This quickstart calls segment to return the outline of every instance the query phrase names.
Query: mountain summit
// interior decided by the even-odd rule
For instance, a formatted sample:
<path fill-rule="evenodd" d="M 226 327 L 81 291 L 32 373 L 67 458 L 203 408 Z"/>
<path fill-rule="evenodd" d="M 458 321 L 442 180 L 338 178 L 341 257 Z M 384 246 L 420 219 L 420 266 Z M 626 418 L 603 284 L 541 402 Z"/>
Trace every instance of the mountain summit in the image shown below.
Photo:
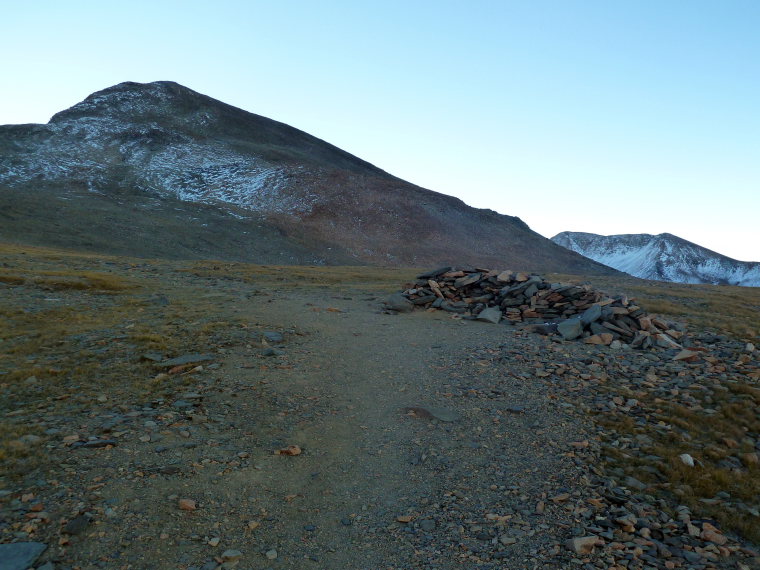
<path fill-rule="evenodd" d="M 175 83 L 165 81 L 145 84 L 126 82 L 92 94 L 82 102 L 53 116 L 47 125 L 10 125 L 0 127 L 0 240 L 67 247 L 126 255 L 184 258 L 212 258 L 263 263 L 417 265 L 466 263 L 544 271 L 606 273 L 611 270 L 558 246 L 534 232 L 518 218 L 470 207 L 460 200 L 414 186 L 330 144 L 290 126 L 238 109 Z"/>
<path fill-rule="evenodd" d="M 644 234 L 626 234 L 605 236 L 589 233 L 565 231 L 551 238 L 555 243 L 609 266 L 637 277 L 654 280 L 687 283 L 725 284 L 760 287 L 760 263 L 738 261 L 722 255 L 669 233 L 656 235 Z"/>

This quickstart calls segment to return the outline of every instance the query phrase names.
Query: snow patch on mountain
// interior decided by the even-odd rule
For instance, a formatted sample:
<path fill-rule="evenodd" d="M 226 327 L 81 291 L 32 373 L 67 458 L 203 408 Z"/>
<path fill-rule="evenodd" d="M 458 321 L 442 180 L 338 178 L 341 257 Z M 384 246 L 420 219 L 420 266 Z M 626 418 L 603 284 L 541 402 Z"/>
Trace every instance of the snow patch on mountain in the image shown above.
<path fill-rule="evenodd" d="M 129 93 L 111 93 L 106 96 L 93 96 L 69 110 L 59 114 L 47 125 L 40 125 L 36 145 L 24 152 L 0 159 L 0 183 L 12 187 L 33 181 L 50 182 L 67 180 L 67 190 L 85 189 L 94 193 L 112 180 L 114 171 L 122 173 L 123 185 L 161 195 L 173 195 L 181 200 L 233 207 L 228 210 L 233 213 L 240 209 L 256 212 L 296 215 L 308 214 L 318 201 L 318 197 L 297 185 L 299 178 L 309 174 L 304 166 L 274 165 L 260 158 L 238 152 L 213 140 L 200 141 L 175 129 L 168 129 L 155 121 L 138 122 L 118 118 L 119 113 L 102 116 L 90 116 L 82 114 L 106 103 L 112 111 L 135 114 L 145 107 L 145 98 Z M 156 98 L 165 98 L 161 90 L 155 90 Z M 207 112 L 201 119 L 208 121 L 212 118 Z"/>
<path fill-rule="evenodd" d="M 674 282 L 698 284 L 721 284 L 760 287 L 760 263 L 735 260 L 668 233 L 656 235 L 644 234 L 626 234 L 606 236 L 580 232 L 562 232 L 551 238 L 555 243 L 589 258 L 639 278 Z"/>

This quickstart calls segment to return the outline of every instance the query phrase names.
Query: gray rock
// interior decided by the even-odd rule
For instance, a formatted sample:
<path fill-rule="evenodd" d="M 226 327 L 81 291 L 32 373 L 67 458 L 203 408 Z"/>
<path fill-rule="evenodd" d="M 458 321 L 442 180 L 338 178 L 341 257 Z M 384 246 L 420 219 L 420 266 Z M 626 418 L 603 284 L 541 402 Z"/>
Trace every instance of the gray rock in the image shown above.
<path fill-rule="evenodd" d="M 482 311 L 477 315 L 476 320 L 490 322 L 496 324 L 500 322 L 502 315 L 501 310 L 497 307 L 488 307 Z"/>
<path fill-rule="evenodd" d="M 417 276 L 417 279 L 433 279 L 439 276 L 452 270 L 452 266 L 447 266 L 432 270 Z"/>
<path fill-rule="evenodd" d="M 37 542 L 16 542 L 18 543 L 0 544 L 0 559 L 3 570 L 28 570 L 47 547 L 47 545 Z"/>
<path fill-rule="evenodd" d="M 266 331 L 261 334 L 267 342 L 274 343 L 280 343 L 284 341 L 284 337 L 282 333 L 277 332 L 273 331 Z"/>
<path fill-rule="evenodd" d="M 581 320 L 577 318 L 571 318 L 557 324 L 557 330 L 565 340 L 573 340 L 581 336 L 583 329 L 583 324 Z"/>
<path fill-rule="evenodd" d="M 628 476 L 623 483 L 627 486 L 635 489 L 640 491 L 647 488 L 646 484 L 631 476 Z"/>
<path fill-rule="evenodd" d="M 200 362 L 210 361 L 215 359 L 214 355 L 194 353 L 190 353 L 171 359 L 160 362 L 158 366 L 165 367 L 171 367 Z"/>
<path fill-rule="evenodd" d="M 469 285 L 473 284 L 481 279 L 482 275 L 481 273 L 473 273 L 457 279 L 454 282 L 454 288 L 460 288 Z"/>
<path fill-rule="evenodd" d="M 276 549 L 271 549 L 265 552 L 266 559 L 273 560 L 277 559 L 278 555 Z"/>
<path fill-rule="evenodd" d="M 81 533 L 86 529 L 89 524 L 89 519 L 84 515 L 78 515 L 72 519 L 63 527 L 62 532 L 71 535 L 77 535 Z"/>
<path fill-rule="evenodd" d="M 534 325 L 529 329 L 533 332 L 543 335 L 552 335 L 557 332 L 558 326 L 556 323 L 543 323 Z"/>
<path fill-rule="evenodd" d="M 263 357 L 264 356 L 280 356 L 284 354 L 285 354 L 284 351 L 270 347 L 268 347 L 263 349 L 261 353 Z"/>
<path fill-rule="evenodd" d="M 154 362 L 160 362 L 164 360 L 165 359 L 164 355 L 163 355 L 159 353 L 144 353 L 141 358 L 144 360 L 146 360 Z"/>
<path fill-rule="evenodd" d="M 538 292 L 538 288 L 535 283 L 532 283 L 531 285 L 527 287 L 523 293 L 526 297 L 531 297 L 537 293 Z"/>
<path fill-rule="evenodd" d="M 587 309 L 582 313 L 580 318 L 581 322 L 585 325 L 589 325 L 594 322 L 600 319 L 602 315 L 602 309 L 600 305 L 595 304 Z"/>
<path fill-rule="evenodd" d="M 87 449 L 92 448 L 100 448 L 109 446 L 117 446 L 118 442 L 113 439 L 97 439 L 84 442 L 76 442 L 72 446 L 73 449 L 78 448 L 83 448 Z"/>
<path fill-rule="evenodd" d="M 420 521 L 419 525 L 422 530 L 428 532 L 432 531 L 436 528 L 436 524 L 434 520 L 430 519 L 425 519 L 421 521 Z"/>
<path fill-rule="evenodd" d="M 592 334 L 599 335 L 604 333 L 608 333 L 613 332 L 607 328 L 596 322 L 590 322 L 589 328 Z"/>
<path fill-rule="evenodd" d="M 388 309 L 393 310 L 399 312 L 411 312 L 414 306 L 402 293 L 398 292 L 390 296 L 385 300 L 385 304 Z"/>
<path fill-rule="evenodd" d="M 440 408 L 426 407 L 415 406 L 411 407 L 403 408 L 406 413 L 412 412 L 418 416 L 430 419 L 435 419 L 444 422 L 453 422 L 459 420 L 460 416 L 456 412 Z"/>

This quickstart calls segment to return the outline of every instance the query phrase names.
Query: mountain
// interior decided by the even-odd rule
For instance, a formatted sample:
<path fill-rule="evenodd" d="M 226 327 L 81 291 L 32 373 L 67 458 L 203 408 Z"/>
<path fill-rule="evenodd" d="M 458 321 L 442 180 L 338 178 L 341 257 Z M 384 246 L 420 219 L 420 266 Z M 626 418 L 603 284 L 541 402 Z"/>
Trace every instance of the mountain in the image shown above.
<path fill-rule="evenodd" d="M 207 258 L 281 264 L 358 264 L 422 266 L 465 263 L 530 270 L 604 274 L 612 270 L 562 248 L 534 232 L 518 218 L 470 207 L 460 200 L 414 186 L 334 146 L 290 126 L 238 109 L 174 83 L 164 81 L 145 84 L 126 82 L 95 93 L 73 107 L 54 115 L 47 125 L 9 125 L 0 127 L 0 240 L 127 255 L 176 258 Z"/>
<path fill-rule="evenodd" d="M 668 233 L 656 235 L 644 234 L 629 234 L 605 236 L 589 233 L 565 231 L 551 238 L 556 243 L 589 258 L 639 278 L 686 283 L 725 284 L 756 287 L 760 286 L 760 263 L 738 261 L 725 256 Z"/>

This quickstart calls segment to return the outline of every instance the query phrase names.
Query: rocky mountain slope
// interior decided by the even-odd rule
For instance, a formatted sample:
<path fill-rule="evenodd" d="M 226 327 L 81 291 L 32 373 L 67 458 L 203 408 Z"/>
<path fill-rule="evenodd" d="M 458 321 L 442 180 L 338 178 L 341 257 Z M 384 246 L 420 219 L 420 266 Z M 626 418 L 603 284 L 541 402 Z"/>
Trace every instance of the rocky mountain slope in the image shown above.
<path fill-rule="evenodd" d="M 240 110 L 172 82 L 123 83 L 93 94 L 73 107 L 54 116 L 47 125 L 11 125 L 0 127 L 0 240 L 152 257 L 229 259 L 262 263 L 420 265 L 460 262 L 543 271 L 610 273 L 609 269 L 559 247 L 534 232 L 518 218 L 469 207 L 460 200 L 411 185 L 334 146 L 287 125 Z"/>
<path fill-rule="evenodd" d="M 605 236 L 580 232 L 562 232 L 551 238 L 556 243 L 589 258 L 639 278 L 686 283 L 727 284 L 745 286 L 760 286 L 760 263 L 738 261 L 720 254 L 668 233 L 656 235 L 644 234 L 629 234 Z"/>

